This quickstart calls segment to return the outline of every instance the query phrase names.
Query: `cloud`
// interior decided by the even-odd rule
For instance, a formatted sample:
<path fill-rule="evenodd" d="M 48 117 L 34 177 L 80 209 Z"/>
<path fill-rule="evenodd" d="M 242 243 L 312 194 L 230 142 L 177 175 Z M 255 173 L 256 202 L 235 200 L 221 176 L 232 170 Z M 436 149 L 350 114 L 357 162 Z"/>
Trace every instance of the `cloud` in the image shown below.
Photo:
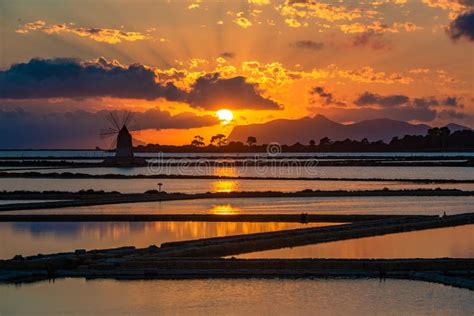
<path fill-rule="evenodd" d="M 46 25 L 46 22 L 42 20 L 38 20 L 34 22 L 27 23 L 20 27 L 16 30 L 16 33 L 25 34 L 29 33 L 30 31 L 34 31 L 43 29 Z"/>
<path fill-rule="evenodd" d="M 445 99 L 441 99 L 441 100 L 434 97 L 430 97 L 428 98 L 417 98 L 413 99 L 413 104 L 416 106 L 420 107 L 439 106 L 456 107 L 461 106 L 459 103 L 459 99 L 456 97 L 446 97 Z"/>
<path fill-rule="evenodd" d="M 448 34 L 453 40 L 457 40 L 464 37 L 470 41 L 474 41 L 474 10 L 470 11 L 460 15 L 453 21 L 452 21 L 447 30 Z"/>
<path fill-rule="evenodd" d="M 355 36 L 351 44 L 355 47 L 368 47 L 374 50 L 382 50 L 391 48 L 391 42 L 385 38 L 384 38 L 382 34 L 371 31 L 366 32 L 362 33 Z"/>
<path fill-rule="evenodd" d="M 226 59 L 231 59 L 235 58 L 235 56 L 236 54 L 232 52 L 222 52 L 219 56 Z"/>
<path fill-rule="evenodd" d="M 98 42 L 102 42 L 110 44 L 115 44 L 120 43 L 123 41 L 136 41 L 150 39 L 149 35 L 138 32 L 127 32 L 119 29 L 105 28 L 73 27 L 73 24 L 55 24 L 47 25 L 45 21 L 41 20 L 34 22 L 25 24 L 16 30 L 17 33 L 26 34 L 36 31 L 41 31 L 47 34 L 54 34 L 67 33 L 90 39 Z"/>
<path fill-rule="evenodd" d="M 247 28 L 251 26 L 252 26 L 252 22 L 246 18 L 244 17 L 239 17 L 233 21 L 238 25 L 243 28 Z"/>
<path fill-rule="evenodd" d="M 313 50 L 314 51 L 320 50 L 324 48 L 324 43 L 312 41 L 313 40 L 301 40 L 290 44 L 290 46 L 301 49 Z"/>
<path fill-rule="evenodd" d="M 200 7 L 200 4 L 198 3 L 191 3 L 187 8 L 190 10 L 196 9 Z"/>
<path fill-rule="evenodd" d="M 412 77 L 403 75 L 402 73 L 396 73 L 386 74 L 385 72 L 377 71 L 370 66 L 366 66 L 359 69 L 353 70 L 344 70 L 340 69 L 337 71 L 337 75 L 342 78 L 346 78 L 356 82 L 371 83 L 396 84 L 394 83 L 403 84 L 409 84 L 415 80 Z"/>
<path fill-rule="evenodd" d="M 444 110 L 439 112 L 438 116 L 440 119 L 449 120 L 455 119 L 458 120 L 472 120 L 473 118 L 473 116 L 466 113 L 461 112 L 452 110 Z"/>
<path fill-rule="evenodd" d="M 317 86 L 310 91 L 310 94 L 314 96 L 315 95 L 319 96 L 320 98 L 324 100 L 324 104 L 327 105 L 346 106 L 346 103 L 339 101 L 335 100 L 335 99 L 332 93 L 327 92 L 323 87 Z"/>
<path fill-rule="evenodd" d="M 370 32 L 379 33 L 398 33 L 402 30 L 408 32 L 412 32 L 423 29 L 423 28 L 411 22 L 403 22 L 405 23 L 396 22 L 391 25 L 386 24 L 379 21 L 376 21 L 371 24 L 354 23 L 350 24 L 346 24 L 338 25 L 339 29 L 343 32 L 347 34 L 362 33 Z"/>
<path fill-rule="evenodd" d="M 270 0 L 248 0 L 248 3 L 251 4 L 262 6 L 267 5 L 271 3 Z"/>
<path fill-rule="evenodd" d="M 209 126 L 219 124 L 220 121 L 214 116 L 210 115 L 199 116 L 191 112 L 184 112 L 173 115 L 166 111 L 163 111 L 158 108 L 154 108 L 143 112 L 134 112 L 134 120 L 136 120 L 137 127 L 141 130 L 146 129 L 154 129 L 158 130 L 165 129 L 185 129 Z"/>
<path fill-rule="evenodd" d="M 469 7 L 473 7 L 474 5 L 474 1 L 472 0 L 422 0 L 422 3 L 426 4 L 428 6 L 433 8 L 437 8 L 450 11 L 449 18 L 453 19 L 459 14 L 466 11 Z"/>
<path fill-rule="evenodd" d="M 302 25 L 298 20 L 291 18 L 287 18 L 284 20 L 286 24 L 290 27 L 295 28 L 301 27 Z"/>
<path fill-rule="evenodd" d="M 363 92 L 355 101 L 354 99 L 354 104 L 364 107 L 365 106 L 395 107 L 406 106 L 404 105 L 414 106 L 420 108 L 425 108 L 438 106 L 453 107 L 463 107 L 459 102 L 459 98 L 455 96 L 450 96 L 443 98 L 430 97 L 420 98 L 416 98 L 412 99 L 407 96 L 403 95 L 392 95 L 384 96 L 377 94 L 369 92 Z"/>
<path fill-rule="evenodd" d="M 245 77 L 241 76 L 230 78 L 220 78 L 220 73 L 216 73 L 203 76 L 197 79 L 188 95 L 187 101 L 190 105 L 204 109 L 210 109 L 214 110 L 222 108 L 239 109 L 272 110 L 277 110 L 283 108 L 280 104 L 268 98 L 263 97 L 258 89 L 257 84 L 247 82 Z"/>
<path fill-rule="evenodd" d="M 472 118 L 468 114 L 454 110 L 453 108 L 462 108 L 458 97 L 451 96 L 440 98 L 435 97 L 413 98 L 403 95 L 381 95 L 369 92 L 365 92 L 355 99 L 351 107 L 343 106 L 333 102 L 334 98 L 333 94 L 326 91 L 321 87 L 316 87 L 311 91 L 327 101 L 322 106 L 315 103 L 307 109 L 313 112 L 320 113 L 338 121 L 345 122 L 381 118 L 389 118 L 397 120 L 412 121 L 430 122 L 436 119 L 446 120 L 449 119 L 470 120 Z"/>
<path fill-rule="evenodd" d="M 430 69 L 426 68 L 417 68 L 409 70 L 409 73 L 414 74 L 428 74 L 430 71 Z"/>
<path fill-rule="evenodd" d="M 300 0 L 287 0 L 282 4 L 275 6 L 280 15 L 289 19 L 293 19 L 297 18 L 306 20 L 313 19 L 321 19 L 332 22 L 336 21 L 345 20 L 351 21 L 362 17 L 364 13 L 359 9 L 351 9 L 343 5 L 335 5 L 323 3 L 318 1 Z"/>
<path fill-rule="evenodd" d="M 60 112 L 48 111 L 28 111 L 21 108 L 13 110 L 0 110 L 0 143 L 2 148 L 54 148 L 92 148 L 101 144 L 100 131 L 109 127 L 108 118 L 110 111 L 91 112 L 83 111 Z M 187 129 L 214 125 L 219 123 L 216 117 L 210 115 L 200 116 L 187 112 L 172 115 L 168 112 L 156 108 L 141 112 L 135 112 L 131 126 L 135 126 L 135 130 L 153 129 L 158 130 L 171 128 L 176 129 Z"/>
<path fill-rule="evenodd" d="M 100 58 L 92 62 L 87 62 L 74 59 L 59 58 L 55 59 L 32 59 L 26 63 L 15 64 L 5 71 L 0 71 L 0 98 L 22 99 L 39 98 L 54 98 L 58 97 L 71 98 L 103 97 L 132 98 L 152 100 L 162 98 L 172 101 L 181 101 L 184 97 L 184 93 L 171 83 L 161 84 L 157 82 L 157 77 L 153 69 L 140 64 L 134 64 L 127 66 L 122 65 L 115 61 L 108 61 L 104 58 Z"/>
<path fill-rule="evenodd" d="M 365 92 L 356 99 L 354 103 L 359 106 L 378 105 L 384 107 L 392 107 L 399 106 L 405 104 L 409 101 L 409 97 L 402 95 L 395 95 L 383 96 L 373 93 Z"/>

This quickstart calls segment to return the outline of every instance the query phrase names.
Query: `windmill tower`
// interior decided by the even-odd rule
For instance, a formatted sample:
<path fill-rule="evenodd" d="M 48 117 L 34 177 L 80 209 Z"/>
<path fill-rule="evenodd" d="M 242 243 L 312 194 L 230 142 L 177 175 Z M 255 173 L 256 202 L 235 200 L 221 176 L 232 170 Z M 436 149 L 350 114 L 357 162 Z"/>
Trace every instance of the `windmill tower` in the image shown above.
<path fill-rule="evenodd" d="M 120 157 L 121 158 L 125 157 L 128 158 L 132 158 L 133 156 L 133 150 L 132 137 L 128 130 L 127 126 L 125 124 L 120 130 L 117 137 L 117 144 L 115 152 L 116 152 L 116 157 Z"/>
<path fill-rule="evenodd" d="M 129 112 L 124 113 L 121 118 L 120 118 L 116 112 L 110 112 L 107 118 L 110 124 L 109 128 L 101 130 L 101 137 L 105 139 L 113 137 L 114 139 L 111 147 L 115 147 L 115 157 L 120 158 L 133 158 L 133 145 L 132 136 L 129 131 L 128 127 L 130 123 L 133 118 L 133 114 Z"/>
<path fill-rule="evenodd" d="M 105 165 L 126 166 L 146 165 L 146 163 L 144 159 L 134 157 L 133 144 L 133 138 L 128 129 L 133 118 L 133 114 L 130 112 L 125 112 L 121 117 L 115 112 L 111 112 L 107 117 L 110 126 L 106 129 L 102 130 L 100 134 L 102 138 L 109 138 L 113 137 L 113 142 L 111 147 L 114 148 L 115 153 L 115 157 L 109 157 L 104 160 Z"/>

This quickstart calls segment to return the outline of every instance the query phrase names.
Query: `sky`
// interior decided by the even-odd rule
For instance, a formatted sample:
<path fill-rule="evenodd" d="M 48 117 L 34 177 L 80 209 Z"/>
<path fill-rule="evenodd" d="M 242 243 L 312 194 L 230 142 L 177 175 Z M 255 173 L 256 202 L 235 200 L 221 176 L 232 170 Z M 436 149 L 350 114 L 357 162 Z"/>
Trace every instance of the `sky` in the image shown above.
<path fill-rule="evenodd" d="M 233 126 L 266 122 L 277 119 L 296 119 L 321 114 L 337 122 L 348 123 L 377 118 L 387 118 L 437 126 L 451 122 L 474 127 L 474 0 L 377 0 L 373 1 L 253 0 L 206 1 L 96 0 L 0 0 L 0 148 L 90 148 L 108 146 L 109 140 L 100 138 L 100 131 L 109 127 L 109 113 L 114 110 L 120 118 L 125 111 L 134 113 L 131 125 L 138 143 L 189 144 L 195 135 L 202 135 L 206 142 L 215 134 L 229 135 Z M 227 115 L 219 117 L 215 112 L 226 108 L 234 114 L 231 121 Z"/>

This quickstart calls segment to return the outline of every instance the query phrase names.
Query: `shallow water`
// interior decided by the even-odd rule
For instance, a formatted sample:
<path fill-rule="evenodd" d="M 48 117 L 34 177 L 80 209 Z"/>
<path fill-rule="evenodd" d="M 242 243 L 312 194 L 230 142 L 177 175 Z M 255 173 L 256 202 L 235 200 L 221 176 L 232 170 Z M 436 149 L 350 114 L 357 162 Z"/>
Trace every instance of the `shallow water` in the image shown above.
<path fill-rule="evenodd" d="M 335 223 L 311 223 L 307 224 L 293 223 L 276 223 L 224 222 L 104 222 L 97 223 L 51 222 L 36 223 L 23 222 L 0 223 L 0 239 L 2 243 L 0 250 L 0 259 L 6 259 L 18 254 L 25 255 L 31 255 L 73 251 L 77 249 L 97 249 L 112 248 L 124 246 L 147 247 L 151 245 L 159 245 L 164 242 L 244 234 L 266 232 L 290 229 L 335 225 Z"/>
<path fill-rule="evenodd" d="M 227 180 L 205 179 L 75 179 L 3 178 L 0 182 L 0 190 L 12 191 L 19 190 L 40 191 L 51 190 L 75 192 L 88 189 L 110 191 L 116 191 L 124 193 L 142 193 L 149 190 L 157 190 L 159 182 L 163 184 L 162 189 L 167 192 L 195 193 L 245 191 L 270 191 L 293 192 L 307 189 L 318 190 L 379 190 L 385 188 L 394 190 L 407 189 L 416 189 L 420 188 L 429 189 L 441 188 L 448 189 L 474 190 L 474 183 L 448 184 L 415 183 L 403 182 L 373 181 L 337 181 L 273 180 Z"/>
<path fill-rule="evenodd" d="M 339 197 L 335 198 L 327 197 L 302 197 L 300 198 L 246 198 L 212 199 L 135 203 L 103 205 L 54 209 L 2 212 L 1 214 L 126 214 L 219 214 L 223 215 L 230 214 L 287 214 L 291 213 L 332 214 L 399 214 L 442 215 L 445 211 L 447 215 L 474 212 L 474 197 Z"/>
<path fill-rule="evenodd" d="M 32 203 L 45 202 L 49 202 L 60 201 L 58 200 L 0 200 L 0 205 L 17 204 L 25 204 Z"/>
<path fill-rule="evenodd" d="M 239 255 L 235 257 L 244 258 L 332 258 L 351 259 L 358 258 L 371 259 L 375 258 L 380 259 L 411 258 L 441 258 L 445 257 L 458 258 L 474 258 L 474 225 L 460 226 L 402 233 L 348 240 L 305 246 L 272 250 Z"/>
<path fill-rule="evenodd" d="M 187 166 L 177 167 L 157 167 L 113 168 L 66 168 L 31 170 L 31 168 L 23 170 L 14 170 L 14 172 L 26 172 L 33 171 L 41 173 L 61 173 L 65 172 L 90 174 L 95 175 L 113 174 L 130 175 L 156 175 L 161 174 L 184 175 L 197 175 L 202 176 L 207 175 L 240 177 L 238 176 L 257 177 L 275 177 L 294 178 L 303 177 L 342 178 L 357 178 L 366 179 L 370 178 L 383 179 L 417 179 L 474 180 L 474 168 L 468 167 L 370 167 L 306 167 L 302 163 L 301 166 L 270 166 L 254 167 L 250 166 L 244 167 L 191 167 Z"/>
<path fill-rule="evenodd" d="M 347 314 L 360 315 L 386 314 L 409 315 L 466 315 L 474 313 L 474 292 L 436 284 L 405 280 L 387 280 L 382 282 L 375 279 L 312 279 L 290 280 L 280 279 L 260 280 L 256 279 L 242 280 L 165 280 L 131 281 L 100 280 L 86 281 L 81 279 L 63 279 L 52 282 L 39 282 L 31 284 L 0 286 L 0 314 L 91 314 L 114 315 L 118 314 L 169 315 L 183 314 L 202 315 L 309 315 L 319 314 L 330 315 L 343 315 Z"/>
<path fill-rule="evenodd" d="M 317 153 L 319 152 L 309 153 L 306 152 L 302 153 L 295 152 L 289 153 L 283 152 L 281 156 L 293 157 L 297 156 L 322 157 L 334 156 L 341 157 L 353 156 L 374 157 L 417 157 L 421 156 L 432 157 L 446 157 L 469 156 L 474 156 L 474 152 L 364 152 L 360 153 L 344 152 L 327 152 Z M 0 150 L 0 157 L 73 157 L 103 157 L 113 155 L 113 153 L 99 150 Z M 146 157 L 156 157 L 160 156 L 167 157 L 218 157 L 222 156 L 233 157 L 243 157 L 266 156 L 266 153 L 136 153 L 137 156 Z"/>

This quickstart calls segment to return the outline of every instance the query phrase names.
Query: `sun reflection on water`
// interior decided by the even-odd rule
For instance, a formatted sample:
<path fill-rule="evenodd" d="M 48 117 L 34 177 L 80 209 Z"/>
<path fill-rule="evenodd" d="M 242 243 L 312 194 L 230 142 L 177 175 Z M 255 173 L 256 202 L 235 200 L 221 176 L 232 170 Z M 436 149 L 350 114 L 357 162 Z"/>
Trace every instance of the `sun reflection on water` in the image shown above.
<path fill-rule="evenodd" d="M 237 214 L 241 213 L 241 210 L 238 208 L 231 206 L 233 205 L 227 204 L 225 205 L 215 205 L 208 211 L 212 214 L 221 215 L 230 215 Z"/>
<path fill-rule="evenodd" d="M 235 167 L 223 165 L 224 166 L 219 166 L 214 168 L 213 171 L 213 175 L 219 176 L 222 177 L 235 177 L 239 176 L 239 175 Z"/>
<path fill-rule="evenodd" d="M 239 185 L 238 181 L 232 180 L 217 180 L 219 181 L 212 182 L 212 188 L 213 192 L 223 192 L 227 193 L 229 192 L 238 191 L 239 187 Z"/>

